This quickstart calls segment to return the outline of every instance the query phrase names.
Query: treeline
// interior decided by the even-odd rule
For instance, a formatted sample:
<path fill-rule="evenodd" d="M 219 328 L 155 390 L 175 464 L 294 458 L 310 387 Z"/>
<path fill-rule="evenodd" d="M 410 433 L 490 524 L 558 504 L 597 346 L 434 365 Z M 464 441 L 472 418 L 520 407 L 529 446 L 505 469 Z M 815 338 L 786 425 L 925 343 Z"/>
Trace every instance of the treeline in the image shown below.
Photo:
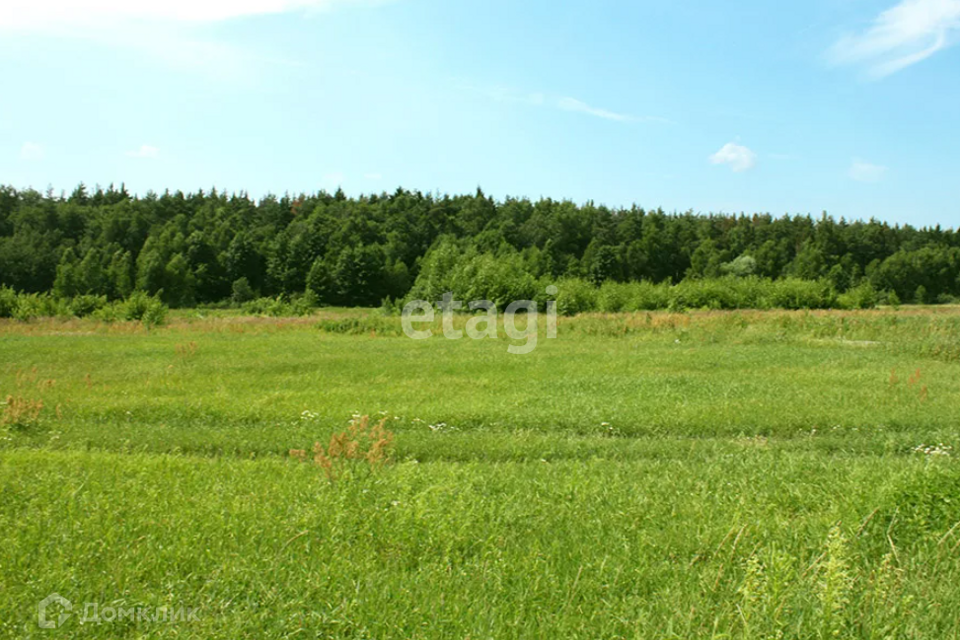
<path fill-rule="evenodd" d="M 89 189 L 81 185 L 68 195 L 0 187 L 0 284 L 24 293 L 49 293 L 58 300 L 100 295 L 108 300 L 128 299 L 134 291 L 159 296 L 168 305 L 243 304 L 264 296 L 292 301 L 307 295 L 311 304 L 371 306 L 416 295 L 434 295 L 442 289 L 503 302 L 541 291 L 544 282 L 588 283 L 598 296 L 604 284 L 626 283 L 671 284 L 716 281 L 735 282 L 815 282 L 827 292 L 827 305 L 847 293 L 862 297 L 866 290 L 903 302 L 949 302 L 960 296 L 960 234 L 951 229 L 926 228 L 808 216 L 670 214 L 635 206 L 625 209 L 552 200 L 507 199 L 499 202 L 483 194 L 440 196 L 399 189 L 393 193 L 347 198 L 342 192 L 252 199 L 243 193 L 208 192 L 131 195 L 125 188 Z"/>

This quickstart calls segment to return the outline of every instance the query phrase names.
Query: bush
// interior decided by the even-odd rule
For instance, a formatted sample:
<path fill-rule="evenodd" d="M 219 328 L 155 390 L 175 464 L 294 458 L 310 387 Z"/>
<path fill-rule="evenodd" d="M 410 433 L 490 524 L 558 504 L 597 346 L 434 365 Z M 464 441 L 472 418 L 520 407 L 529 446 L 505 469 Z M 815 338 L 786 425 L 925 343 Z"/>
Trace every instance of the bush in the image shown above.
<path fill-rule="evenodd" d="M 15 317 L 18 305 L 18 297 L 14 289 L 4 286 L 0 286 L 0 318 L 11 318 Z"/>
<path fill-rule="evenodd" d="M 241 304 L 253 300 L 256 296 L 247 278 L 246 277 L 242 277 L 233 282 L 231 299 L 234 304 Z"/>
<path fill-rule="evenodd" d="M 606 313 L 613 313 L 626 311 L 630 303 L 633 284 L 624 283 L 606 282 L 599 289 L 597 296 L 597 306 L 598 310 Z"/>
<path fill-rule="evenodd" d="M 375 315 L 364 317 L 351 317 L 322 319 L 316 324 L 316 328 L 325 333 L 352 335 L 368 335 L 393 336 L 398 337 L 404 335 L 400 323 L 389 317 Z"/>
<path fill-rule="evenodd" d="M 757 262 L 752 256 L 746 255 L 741 255 L 731 262 L 721 265 L 720 270 L 723 274 L 741 278 L 753 275 L 757 269 Z"/>
<path fill-rule="evenodd" d="M 876 307 L 879 301 L 879 294 L 869 282 L 864 282 L 858 286 L 850 289 L 846 292 L 838 296 L 837 301 L 838 306 L 843 309 L 868 309 Z"/>
<path fill-rule="evenodd" d="M 648 311 L 668 308 L 670 304 L 670 296 L 671 286 L 668 284 L 657 284 L 645 281 L 630 283 L 630 297 L 624 311 Z"/>
<path fill-rule="evenodd" d="M 772 295 L 768 307 L 788 309 L 803 309 L 832 308 L 837 306 L 836 293 L 830 283 L 822 280 L 805 280 L 794 278 L 789 278 L 783 280 L 773 281 Z"/>
<path fill-rule="evenodd" d="M 148 327 L 153 327 L 162 325 L 165 321 L 168 307 L 156 298 L 148 307 L 141 318 L 141 322 Z"/>
<path fill-rule="evenodd" d="M 453 299 L 458 301 L 491 300 L 500 310 L 517 300 L 541 300 L 542 288 L 535 277 L 526 270 L 522 256 L 514 250 L 504 250 L 497 254 L 478 252 L 474 247 L 460 248 L 454 239 L 446 238 L 437 243 L 424 259 L 419 276 L 403 301 L 422 300 L 436 303 L 448 292 L 453 294 Z"/>
<path fill-rule="evenodd" d="M 584 280 L 571 278 L 562 280 L 557 283 L 558 291 L 556 300 L 558 313 L 562 315 L 573 315 L 596 310 L 598 290 L 592 285 Z"/>
<path fill-rule="evenodd" d="M 317 294 L 308 289 L 305 293 L 292 300 L 291 305 L 294 314 L 300 316 L 307 316 L 312 314 L 315 309 L 319 306 L 319 300 Z"/>
<path fill-rule="evenodd" d="M 68 315 L 65 303 L 55 298 L 49 293 L 38 294 L 36 293 L 26 294 L 22 293 L 17 296 L 17 305 L 14 314 L 15 318 L 22 321 L 26 321 L 37 318 Z"/>
<path fill-rule="evenodd" d="M 109 303 L 106 296 L 88 295 L 79 295 L 69 299 L 58 298 L 49 293 L 16 293 L 12 288 L 0 287 L 0 318 L 15 318 L 22 321 L 45 317 L 94 317 L 102 321 L 133 320 L 140 321 L 149 326 L 154 326 L 164 323 L 167 308 L 158 297 L 152 297 L 142 292 L 135 292 L 125 301 Z"/>
<path fill-rule="evenodd" d="M 241 308 L 244 313 L 250 315 L 274 317 L 306 316 L 311 314 L 317 305 L 317 296 L 313 291 L 309 292 L 288 302 L 282 295 L 275 298 L 259 298 L 245 303 Z"/>
<path fill-rule="evenodd" d="M 68 304 L 68 308 L 71 314 L 79 318 L 81 318 L 93 315 L 108 304 L 106 296 L 85 295 L 81 295 L 73 298 Z"/>
<path fill-rule="evenodd" d="M 732 278 L 724 278 L 722 279 L 692 280 L 684 281 L 671 288 L 669 308 L 678 310 L 689 309 L 734 309 L 746 306 L 740 299 L 739 291 L 740 283 Z"/>
<path fill-rule="evenodd" d="M 148 327 L 161 325 L 165 320 L 168 308 L 161 300 L 160 296 L 162 292 L 158 292 L 156 296 L 151 296 L 142 291 L 136 291 L 124 302 L 119 304 L 117 314 L 121 319 L 129 321 L 140 321 Z"/>

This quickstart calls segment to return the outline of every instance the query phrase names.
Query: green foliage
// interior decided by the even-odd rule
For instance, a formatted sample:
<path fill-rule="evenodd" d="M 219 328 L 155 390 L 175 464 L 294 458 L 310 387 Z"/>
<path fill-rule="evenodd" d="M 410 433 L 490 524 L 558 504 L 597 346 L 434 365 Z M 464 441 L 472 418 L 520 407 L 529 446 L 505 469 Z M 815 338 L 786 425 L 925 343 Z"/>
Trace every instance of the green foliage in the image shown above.
<path fill-rule="evenodd" d="M 598 292 L 595 286 L 581 279 L 570 278 L 559 281 L 556 286 L 558 290 L 556 301 L 558 313 L 562 315 L 572 315 L 597 310 Z"/>
<path fill-rule="evenodd" d="M 811 281 L 791 278 L 771 282 L 772 289 L 768 304 L 758 308 L 806 309 L 831 308 L 836 307 L 836 293 L 829 282 L 824 280 Z"/>
<path fill-rule="evenodd" d="M 576 278 L 561 279 L 554 284 L 558 287 L 557 306 L 559 314 L 568 315 L 597 311 L 607 313 L 659 310 L 714 309 L 826 309 L 833 308 L 856 309 L 874 308 L 879 300 L 879 295 L 868 282 L 839 295 L 828 280 L 809 281 L 793 278 L 773 280 L 751 276 L 738 277 L 728 276 L 721 278 L 689 279 L 676 284 L 641 282 L 619 283 L 607 282 L 597 287 L 585 280 Z M 551 281 L 543 280 L 539 284 L 524 280 L 524 286 L 511 289 L 494 286 L 498 283 L 518 282 L 517 278 L 506 271 L 498 278 L 477 277 L 484 270 L 473 268 L 478 264 L 497 264 L 492 257 L 472 254 L 464 258 L 461 266 L 454 265 L 450 270 L 440 271 L 447 277 L 434 279 L 433 265 L 427 265 L 409 297 L 413 299 L 440 299 L 445 291 L 452 291 L 457 300 L 494 299 L 502 310 L 509 301 L 516 299 L 534 299 L 541 302 L 545 299 L 542 293 Z"/>
<path fill-rule="evenodd" d="M 142 291 L 135 291 L 127 300 L 117 305 L 117 314 L 121 319 L 129 321 L 140 321 L 147 326 L 158 326 L 164 323 L 168 309 L 161 300 L 159 295 L 151 296 Z"/>
<path fill-rule="evenodd" d="M 326 300 L 331 301 L 335 298 L 336 284 L 333 277 L 332 270 L 323 258 L 317 258 L 312 265 L 309 271 L 306 282 L 306 290 L 311 292 L 320 300 Z"/>
<path fill-rule="evenodd" d="M 68 315 L 66 303 L 49 293 L 22 293 L 17 296 L 17 305 L 13 315 L 17 320 L 26 321 L 44 317 L 52 317 Z"/>
<path fill-rule="evenodd" d="M 122 188 L 76 189 L 69 198 L 0 186 L 4 215 L 0 230 L 0 284 L 27 293 L 51 292 L 64 300 L 80 295 L 106 296 L 112 301 L 128 298 L 136 287 L 175 307 L 226 303 L 243 304 L 257 297 L 296 296 L 310 289 L 322 305 L 377 306 L 384 297 L 437 299 L 449 290 L 461 299 L 492 299 L 502 305 L 515 299 L 542 298 L 539 283 L 580 278 L 599 288 L 608 283 L 678 284 L 683 280 L 762 279 L 825 282 L 840 295 L 868 281 L 880 295 L 894 291 L 902 301 L 914 301 L 919 290 L 925 303 L 960 298 L 960 235 L 956 231 L 822 218 L 675 214 L 635 207 L 614 209 L 589 203 L 508 198 L 500 203 L 482 193 L 438 196 L 403 190 L 354 198 L 324 192 L 253 200 L 243 194 L 173 192 L 135 197 Z M 715 284 L 674 291 L 673 307 L 739 308 L 748 298 L 773 306 L 774 291 L 762 293 L 723 282 L 732 291 L 720 292 Z M 645 286 L 629 304 L 612 288 L 595 308 L 664 308 L 663 291 Z M 818 307 L 828 292 L 789 284 L 781 291 L 790 308 Z M 248 286 L 234 296 L 233 284 L 245 281 Z"/>
<path fill-rule="evenodd" d="M 256 298 L 256 295 L 246 277 L 242 277 L 233 282 L 232 287 L 231 301 L 235 304 L 239 305 L 250 301 Z"/>
<path fill-rule="evenodd" d="M 506 247 L 499 254 L 481 253 L 472 247 L 465 248 L 451 238 L 445 238 L 428 253 L 421 266 L 420 273 L 407 298 L 431 301 L 440 301 L 445 293 L 452 293 L 455 300 L 466 302 L 477 300 L 491 300 L 502 310 L 511 302 L 519 300 L 536 300 L 541 293 L 540 283 L 525 268 L 522 256 L 513 249 Z"/>
<path fill-rule="evenodd" d="M 21 321 L 55 317 L 73 317 L 82 318 L 92 316 L 104 321 L 142 321 L 145 325 L 152 326 L 163 324 L 167 310 L 166 305 L 158 298 L 139 291 L 133 293 L 125 300 L 110 302 L 105 295 L 82 294 L 69 298 L 59 298 L 50 294 L 17 293 L 13 289 L 0 286 L 0 318 L 14 318 Z"/>
<path fill-rule="evenodd" d="M 960 249 L 955 245 L 947 245 L 939 243 L 912 249 L 902 248 L 874 266 L 869 276 L 877 290 L 891 290 L 896 292 L 901 300 L 912 300 L 919 304 L 932 300 L 942 293 L 956 294 L 958 285 L 958 269 L 960 269 Z M 923 302 L 917 300 L 917 292 L 922 293 Z"/>
<path fill-rule="evenodd" d="M 721 273 L 741 278 L 753 275 L 757 272 L 757 261 L 752 256 L 746 255 L 742 255 L 731 262 L 721 265 L 720 269 Z"/>
<path fill-rule="evenodd" d="M 180 253 L 176 253 L 168 261 L 164 269 L 164 291 L 169 293 L 166 299 L 172 305 L 181 307 L 193 305 L 194 301 L 194 292 L 196 280 L 185 257 Z"/>
<path fill-rule="evenodd" d="M 69 301 L 68 306 L 70 313 L 76 317 L 81 318 L 94 315 L 98 311 L 108 305 L 107 296 L 83 295 L 75 297 Z"/>
<path fill-rule="evenodd" d="M 18 304 L 18 297 L 16 291 L 12 288 L 0 285 L 0 318 L 11 318 L 15 316 Z"/>
<path fill-rule="evenodd" d="M 280 296 L 273 298 L 260 298 L 249 301 L 241 306 L 242 310 L 245 314 L 270 317 L 305 316 L 312 314 L 318 304 L 318 298 L 311 290 L 307 293 L 290 299 Z"/>
<path fill-rule="evenodd" d="M 623 283 L 606 282 L 599 287 L 596 298 L 596 310 L 606 313 L 614 313 L 629 310 L 635 310 L 630 308 L 632 300 L 632 294 L 636 287 L 631 284 Z"/>
<path fill-rule="evenodd" d="M 724 309 L 741 307 L 741 296 L 742 288 L 730 278 L 723 280 L 716 279 L 698 280 L 686 280 L 671 288 L 668 306 L 670 310 L 701 309 Z"/>
<path fill-rule="evenodd" d="M 869 309 L 874 308 L 879 304 L 880 296 L 871 283 L 864 282 L 856 287 L 850 289 L 837 297 L 837 303 L 840 309 Z M 890 301 L 890 304 L 895 306 L 899 304 L 899 301 Z M 895 297 L 896 293 L 891 293 L 889 297 Z"/>

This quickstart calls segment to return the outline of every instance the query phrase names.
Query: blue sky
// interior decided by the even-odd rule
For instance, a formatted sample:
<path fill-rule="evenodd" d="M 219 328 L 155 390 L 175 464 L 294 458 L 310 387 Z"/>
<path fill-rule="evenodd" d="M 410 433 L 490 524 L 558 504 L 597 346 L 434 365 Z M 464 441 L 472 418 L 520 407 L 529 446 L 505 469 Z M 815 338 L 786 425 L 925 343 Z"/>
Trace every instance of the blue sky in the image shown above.
<path fill-rule="evenodd" d="M 0 108 L 0 183 L 70 191 L 80 180 L 89 185 L 125 182 L 132 191 L 210 188 L 250 191 L 251 195 L 342 188 L 350 194 L 406 188 L 449 193 L 470 192 L 478 185 L 497 197 L 511 195 L 708 212 L 808 213 L 954 227 L 960 209 L 960 47 L 960 0 L 807 0 L 780 3 L 767 0 L 662 2 L 450 0 L 5 0 L 0 10 L 0 64 L 4 88 Z"/>

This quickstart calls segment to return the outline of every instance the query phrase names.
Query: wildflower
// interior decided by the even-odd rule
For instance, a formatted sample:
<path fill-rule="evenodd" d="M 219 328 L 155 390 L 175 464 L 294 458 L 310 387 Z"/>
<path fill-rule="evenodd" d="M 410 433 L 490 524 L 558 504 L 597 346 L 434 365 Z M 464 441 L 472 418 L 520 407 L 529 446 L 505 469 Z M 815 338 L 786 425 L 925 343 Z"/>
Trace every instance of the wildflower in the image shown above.
<path fill-rule="evenodd" d="M 951 457 L 952 447 L 943 443 L 940 443 L 936 445 L 931 445 L 921 444 L 912 450 L 916 453 L 920 453 L 932 457 Z"/>

